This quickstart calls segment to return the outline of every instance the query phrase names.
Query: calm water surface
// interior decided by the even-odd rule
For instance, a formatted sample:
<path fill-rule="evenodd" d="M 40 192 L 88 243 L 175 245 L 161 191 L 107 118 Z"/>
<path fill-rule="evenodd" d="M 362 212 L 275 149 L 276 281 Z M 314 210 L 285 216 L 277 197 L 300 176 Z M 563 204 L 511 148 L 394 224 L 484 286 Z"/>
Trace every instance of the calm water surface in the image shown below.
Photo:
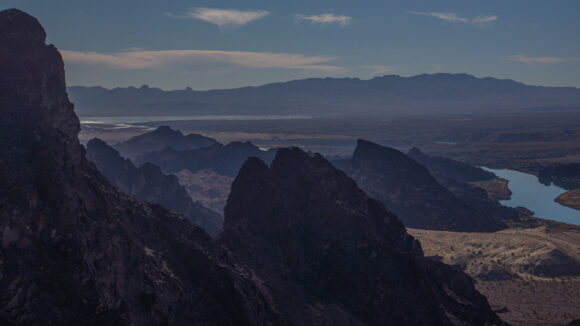
<path fill-rule="evenodd" d="M 496 175 L 509 181 L 508 187 L 512 192 L 512 198 L 509 200 L 500 201 L 504 206 L 515 207 L 520 206 L 525 207 L 535 212 L 535 216 L 542 218 L 554 220 L 571 224 L 580 225 L 580 210 L 576 210 L 559 204 L 553 200 L 566 190 L 552 184 L 547 186 L 539 182 L 537 177 L 533 175 L 517 171 L 505 169 L 492 169 L 481 167 L 484 169 L 495 173 Z"/>

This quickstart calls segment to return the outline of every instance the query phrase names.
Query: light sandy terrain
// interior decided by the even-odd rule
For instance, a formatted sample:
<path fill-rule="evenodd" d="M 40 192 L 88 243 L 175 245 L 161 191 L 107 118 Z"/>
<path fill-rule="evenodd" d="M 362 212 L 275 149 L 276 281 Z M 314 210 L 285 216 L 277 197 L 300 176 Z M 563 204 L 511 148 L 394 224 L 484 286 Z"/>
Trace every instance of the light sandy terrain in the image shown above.
<path fill-rule="evenodd" d="M 433 256 L 449 264 L 456 265 L 476 279 L 478 288 L 488 299 L 492 306 L 504 320 L 514 325 L 564 325 L 573 319 L 580 318 L 580 233 L 556 231 L 545 227 L 540 227 L 535 229 L 521 230 L 508 229 L 494 233 L 465 233 L 408 229 L 409 233 L 416 237 L 421 243 L 426 256 Z"/>
<path fill-rule="evenodd" d="M 562 194 L 555 199 L 555 201 L 561 204 L 575 209 L 580 210 L 580 189 L 573 189 Z"/>

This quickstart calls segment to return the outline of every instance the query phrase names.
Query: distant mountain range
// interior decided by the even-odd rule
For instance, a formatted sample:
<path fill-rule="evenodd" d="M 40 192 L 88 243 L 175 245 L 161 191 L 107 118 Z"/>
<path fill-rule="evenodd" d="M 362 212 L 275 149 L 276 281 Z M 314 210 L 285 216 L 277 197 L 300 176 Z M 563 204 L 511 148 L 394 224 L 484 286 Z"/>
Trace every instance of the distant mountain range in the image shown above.
<path fill-rule="evenodd" d="M 388 75 L 367 80 L 352 78 L 315 78 L 268 84 L 257 87 L 203 91 L 195 91 L 189 88 L 183 90 L 165 91 L 147 86 L 109 89 L 98 87 L 72 86 L 67 90 L 79 116 L 104 115 L 261 115 L 305 115 L 314 117 L 369 116 L 399 116 L 413 114 L 448 113 L 479 113 L 502 112 L 526 109 L 531 110 L 541 110 L 557 108 L 580 108 L 580 89 L 571 87 L 551 87 L 531 86 L 511 80 L 502 80 L 490 77 L 479 78 L 466 74 L 437 73 L 406 77 Z"/>

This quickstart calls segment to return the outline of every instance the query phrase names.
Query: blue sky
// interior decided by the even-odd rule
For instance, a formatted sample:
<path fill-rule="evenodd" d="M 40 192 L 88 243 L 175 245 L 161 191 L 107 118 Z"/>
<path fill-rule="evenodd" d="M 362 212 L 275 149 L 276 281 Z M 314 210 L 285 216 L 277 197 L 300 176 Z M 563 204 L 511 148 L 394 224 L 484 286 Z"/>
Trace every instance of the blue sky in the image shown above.
<path fill-rule="evenodd" d="M 408 76 L 422 73 L 457 72 L 511 79 L 535 85 L 580 87 L 580 1 L 511 0 L 493 1 L 372 1 L 335 0 L 331 1 L 220 1 L 144 0 L 138 1 L 0 0 L 0 9 L 19 8 L 37 17 L 47 30 L 48 42 L 55 44 L 64 54 L 68 85 L 98 85 L 106 87 L 150 85 L 164 89 L 181 89 L 187 86 L 197 89 L 229 88 L 310 77 L 356 77 L 366 79 L 385 74 Z"/>

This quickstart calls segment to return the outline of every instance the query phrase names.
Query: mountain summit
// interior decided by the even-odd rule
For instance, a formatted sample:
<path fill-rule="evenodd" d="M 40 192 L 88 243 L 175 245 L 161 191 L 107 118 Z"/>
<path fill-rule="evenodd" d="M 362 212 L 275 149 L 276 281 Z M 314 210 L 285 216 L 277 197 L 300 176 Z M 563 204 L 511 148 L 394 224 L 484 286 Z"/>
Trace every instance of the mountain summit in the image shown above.
<path fill-rule="evenodd" d="M 233 184 L 225 211 L 224 231 L 219 240 L 232 252 L 234 258 L 247 263 L 253 270 L 276 307 L 296 325 L 447 325 L 457 323 L 480 325 L 502 323 L 490 310 L 485 298 L 476 291 L 470 278 L 465 274 L 446 265 L 424 258 L 420 244 L 406 232 L 405 228 L 396 216 L 388 212 L 383 204 L 367 196 L 353 181 L 318 154 L 311 156 L 297 148 L 279 150 L 270 168 L 257 158 L 251 158 L 246 161 Z"/>
<path fill-rule="evenodd" d="M 192 226 L 181 216 L 169 212 L 157 205 L 144 204 L 121 194 L 102 177 L 93 164 L 87 161 L 77 138 L 79 122 L 67 97 L 62 59 L 54 46 L 44 44 L 45 32 L 36 19 L 18 10 L 0 11 L 0 125 L 0 227 L 1 241 L 0 266 L 0 325 L 48 324 L 57 325 L 180 325 L 189 324 L 242 325 L 259 324 L 258 310 L 272 322 L 277 318 L 260 300 L 261 294 L 248 282 L 237 282 L 237 277 L 207 254 L 213 247 L 211 239 L 203 230 Z"/>

